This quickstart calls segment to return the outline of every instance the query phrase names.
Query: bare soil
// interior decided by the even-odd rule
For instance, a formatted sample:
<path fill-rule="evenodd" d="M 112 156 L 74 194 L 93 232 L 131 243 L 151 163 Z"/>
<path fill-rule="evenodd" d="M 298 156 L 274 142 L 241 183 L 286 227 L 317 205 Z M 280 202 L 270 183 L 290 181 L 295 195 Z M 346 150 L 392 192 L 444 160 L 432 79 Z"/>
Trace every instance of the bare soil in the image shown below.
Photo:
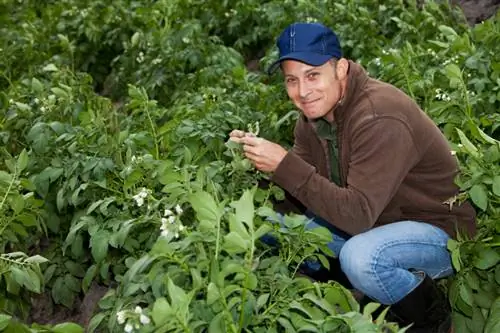
<path fill-rule="evenodd" d="M 492 16 L 494 16 L 500 7 L 500 0 L 452 0 L 451 3 L 460 5 L 470 25 L 473 25 L 479 23 L 487 19 Z"/>

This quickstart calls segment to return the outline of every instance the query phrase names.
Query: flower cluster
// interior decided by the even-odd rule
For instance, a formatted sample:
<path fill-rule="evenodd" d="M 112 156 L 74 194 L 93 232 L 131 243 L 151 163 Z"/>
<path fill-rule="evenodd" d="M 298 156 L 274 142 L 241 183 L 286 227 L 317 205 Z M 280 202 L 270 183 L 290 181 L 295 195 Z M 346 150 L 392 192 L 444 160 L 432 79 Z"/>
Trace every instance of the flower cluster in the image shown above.
<path fill-rule="evenodd" d="M 173 238 L 179 238 L 179 232 L 185 231 L 185 226 L 181 222 L 179 218 L 183 211 L 179 204 L 174 209 L 175 213 L 169 209 L 165 209 L 164 216 L 161 220 L 161 224 L 160 228 L 161 232 L 161 236 L 166 237 L 173 236 Z"/>
<path fill-rule="evenodd" d="M 450 101 L 451 99 L 451 97 L 444 92 L 443 93 L 442 89 L 439 88 L 435 90 L 436 94 L 435 98 L 439 100 L 446 101 Z"/>
<path fill-rule="evenodd" d="M 139 63 L 142 63 L 144 61 L 145 57 L 144 58 L 144 54 L 141 50 L 141 52 L 138 53 L 140 54 L 136 57 L 136 61 Z"/>
<path fill-rule="evenodd" d="M 136 306 L 134 311 L 129 310 L 125 310 L 119 311 L 116 315 L 118 324 L 122 325 L 126 323 L 124 330 L 127 333 L 131 333 L 135 330 L 139 330 L 141 325 L 147 325 L 151 323 L 150 318 L 145 314 L 143 310 L 140 306 Z"/>
<path fill-rule="evenodd" d="M 443 63 L 444 67 L 445 66 L 451 63 L 453 63 L 458 64 L 459 62 L 459 57 L 460 56 L 456 55 L 448 59 L 446 59 Z"/>
<path fill-rule="evenodd" d="M 144 203 L 144 199 L 147 198 L 148 195 L 151 194 L 151 190 L 147 189 L 143 187 L 138 194 L 134 195 L 133 198 L 136 202 L 137 206 L 141 207 Z"/>

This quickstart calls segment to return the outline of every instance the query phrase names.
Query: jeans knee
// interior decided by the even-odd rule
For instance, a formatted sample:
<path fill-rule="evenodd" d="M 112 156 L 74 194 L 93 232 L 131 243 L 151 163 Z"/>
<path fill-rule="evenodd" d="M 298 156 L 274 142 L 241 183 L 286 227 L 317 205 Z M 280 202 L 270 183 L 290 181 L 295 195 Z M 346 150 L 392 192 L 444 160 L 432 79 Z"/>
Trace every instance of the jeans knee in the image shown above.
<path fill-rule="evenodd" d="M 351 238 L 345 243 L 340 252 L 339 259 L 342 271 L 344 272 L 354 286 L 359 283 L 356 281 L 363 281 L 367 275 L 371 274 L 373 258 L 374 254 L 370 247 L 362 235 L 358 235 Z"/>

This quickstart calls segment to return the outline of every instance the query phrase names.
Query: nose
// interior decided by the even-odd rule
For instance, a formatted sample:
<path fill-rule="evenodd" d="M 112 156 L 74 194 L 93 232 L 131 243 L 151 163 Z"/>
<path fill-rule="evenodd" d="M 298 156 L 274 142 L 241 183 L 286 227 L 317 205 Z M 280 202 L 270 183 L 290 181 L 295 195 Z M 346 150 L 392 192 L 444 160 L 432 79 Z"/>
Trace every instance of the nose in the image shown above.
<path fill-rule="evenodd" d="M 311 92 L 311 91 L 308 85 L 304 82 L 301 82 L 299 86 L 299 94 L 301 99 L 303 100 L 307 99 L 307 98 Z"/>

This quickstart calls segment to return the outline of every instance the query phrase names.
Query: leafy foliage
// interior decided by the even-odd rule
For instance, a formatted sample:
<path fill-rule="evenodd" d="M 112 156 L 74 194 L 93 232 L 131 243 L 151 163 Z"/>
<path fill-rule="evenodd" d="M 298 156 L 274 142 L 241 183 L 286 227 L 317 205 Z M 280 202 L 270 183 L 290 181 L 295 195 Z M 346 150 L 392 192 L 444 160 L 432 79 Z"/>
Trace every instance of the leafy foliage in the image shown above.
<path fill-rule="evenodd" d="M 49 292 L 53 302 L 71 308 L 94 282 L 109 287 L 88 327 L 89 331 L 237 331 L 398 332 L 398 326 L 385 322 L 385 312 L 373 321 L 374 303 L 361 310 L 349 291 L 336 283 L 320 284 L 299 275 L 303 262 L 316 259 L 327 266 L 329 233 L 322 229 L 306 230 L 302 216 L 290 215 L 277 219 L 271 202 L 283 200 L 283 192 L 276 187 L 260 188 L 267 176 L 253 169 L 238 146 L 226 141 L 230 129 L 244 128 L 290 148 L 297 112 L 287 98 L 279 75 L 269 77 L 260 72 L 277 57 L 273 39 L 292 21 L 321 21 L 339 32 L 346 56 L 363 64 L 373 76 L 392 83 L 412 96 L 443 130 L 462 167 L 457 182 L 463 192 L 449 205 L 469 197 L 478 210 L 479 232 L 474 239 L 459 238 L 448 244 L 457 273 L 448 285 L 456 332 L 494 332 L 498 330 L 500 283 L 500 179 L 499 106 L 500 102 L 499 15 L 470 29 L 459 11 L 442 2 L 424 1 L 281 1 L 117 0 L 109 4 L 102 1 L 70 0 L 36 2 L 0 0 L 0 113 L 0 135 L 3 161 L 0 165 L 0 311 L 0 331 L 81 332 L 81 328 L 69 323 L 54 326 L 24 325 L 32 293 Z M 279 246 L 270 246 L 262 240 L 271 235 Z"/>

